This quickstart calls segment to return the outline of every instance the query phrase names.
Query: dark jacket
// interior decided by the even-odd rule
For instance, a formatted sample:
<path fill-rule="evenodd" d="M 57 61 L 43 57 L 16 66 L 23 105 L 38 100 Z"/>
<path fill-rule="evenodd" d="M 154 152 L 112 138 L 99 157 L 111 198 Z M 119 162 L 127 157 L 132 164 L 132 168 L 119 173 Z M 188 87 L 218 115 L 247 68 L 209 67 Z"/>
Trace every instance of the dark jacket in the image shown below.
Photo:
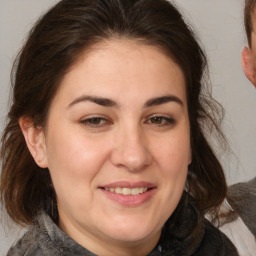
<path fill-rule="evenodd" d="M 195 210 L 191 207 L 185 208 L 183 207 L 181 212 L 175 216 L 175 220 L 172 215 L 165 225 L 163 229 L 161 237 L 156 247 L 148 256 L 233 256 L 238 256 L 237 252 L 234 246 L 226 236 L 209 222 L 204 219 L 197 234 L 195 240 L 193 233 L 194 228 L 198 220 Z M 9 250 L 7 256 L 90 256 L 95 256 L 95 255 L 78 244 L 59 228 L 46 213 L 39 214 L 35 225 L 31 226 L 27 233 L 20 239 L 16 245 Z"/>

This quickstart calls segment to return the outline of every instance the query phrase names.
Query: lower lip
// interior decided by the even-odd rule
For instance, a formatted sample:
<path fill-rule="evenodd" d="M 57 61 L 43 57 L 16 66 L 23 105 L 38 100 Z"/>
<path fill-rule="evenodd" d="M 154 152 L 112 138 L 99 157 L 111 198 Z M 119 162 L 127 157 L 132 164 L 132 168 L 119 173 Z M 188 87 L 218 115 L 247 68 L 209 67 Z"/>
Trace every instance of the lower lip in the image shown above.
<path fill-rule="evenodd" d="M 150 200 L 151 196 L 152 197 L 156 190 L 157 189 L 153 188 L 141 194 L 137 195 L 127 195 L 119 194 L 102 189 L 101 189 L 107 197 L 115 202 L 124 206 L 130 207 L 134 207 L 139 206 L 145 203 Z"/>

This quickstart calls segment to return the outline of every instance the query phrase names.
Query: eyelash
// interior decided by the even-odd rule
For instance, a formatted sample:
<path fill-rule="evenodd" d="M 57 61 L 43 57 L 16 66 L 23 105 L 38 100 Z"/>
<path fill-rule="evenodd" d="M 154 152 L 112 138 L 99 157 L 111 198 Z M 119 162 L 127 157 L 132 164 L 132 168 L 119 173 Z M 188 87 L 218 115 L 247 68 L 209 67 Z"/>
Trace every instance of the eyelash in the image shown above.
<path fill-rule="evenodd" d="M 113 124 L 113 122 L 112 121 L 107 119 L 107 118 L 95 116 L 96 117 L 92 117 L 81 120 L 80 123 L 86 126 L 88 126 L 92 128 L 99 128 L 103 127 L 107 125 Z M 176 124 L 176 120 L 172 118 L 164 116 L 158 115 L 160 116 L 155 116 L 147 118 L 145 122 L 147 124 L 151 124 L 158 127 L 164 127 L 174 125 Z"/>

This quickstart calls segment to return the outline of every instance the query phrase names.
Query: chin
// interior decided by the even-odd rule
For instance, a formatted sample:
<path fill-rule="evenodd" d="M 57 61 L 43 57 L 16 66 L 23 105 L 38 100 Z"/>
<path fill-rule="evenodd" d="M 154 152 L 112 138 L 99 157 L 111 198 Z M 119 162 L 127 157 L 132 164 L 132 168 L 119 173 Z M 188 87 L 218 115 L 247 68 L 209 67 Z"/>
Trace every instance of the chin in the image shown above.
<path fill-rule="evenodd" d="M 110 227 L 106 228 L 110 231 L 108 233 L 106 229 L 106 231 L 109 235 L 110 236 L 115 240 L 119 240 L 121 242 L 128 242 L 126 243 L 133 242 L 138 242 L 152 236 L 156 236 L 159 232 L 160 235 L 162 228 L 155 225 L 150 221 L 146 220 L 146 219 L 138 221 L 135 221 L 130 218 L 131 219 L 124 220 L 121 222 L 113 222 L 114 224 Z"/>
<path fill-rule="evenodd" d="M 128 243 L 126 244 L 133 243 L 138 243 L 146 239 L 152 235 L 153 235 L 153 231 L 146 231 L 135 229 L 132 231 L 127 232 L 127 230 L 119 232 L 120 231 L 115 232 L 111 232 L 112 234 L 112 239 L 120 242 L 121 243 Z"/>

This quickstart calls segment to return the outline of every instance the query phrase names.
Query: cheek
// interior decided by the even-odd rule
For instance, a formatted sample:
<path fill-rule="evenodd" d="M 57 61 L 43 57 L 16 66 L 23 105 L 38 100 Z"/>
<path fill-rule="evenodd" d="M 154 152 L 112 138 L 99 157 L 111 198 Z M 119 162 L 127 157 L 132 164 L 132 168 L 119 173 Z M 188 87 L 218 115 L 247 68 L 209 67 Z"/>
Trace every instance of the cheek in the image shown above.
<path fill-rule="evenodd" d="M 164 166 L 168 168 L 171 168 L 174 172 L 178 172 L 182 168 L 187 168 L 191 161 L 191 155 L 190 140 L 189 136 L 184 136 L 180 137 L 178 136 L 174 136 L 173 138 L 168 141 L 170 142 L 163 141 L 163 143 L 159 143 L 159 146 L 155 152 L 156 155 L 158 155 L 159 162 Z"/>
<path fill-rule="evenodd" d="M 70 167 L 80 166 L 84 168 L 92 163 L 96 163 L 94 159 L 98 157 L 103 151 L 104 147 L 101 146 L 101 144 L 91 138 L 86 138 L 85 136 L 74 133 L 66 133 L 62 131 L 53 133 L 53 136 L 49 135 L 48 137 L 47 150 L 47 155 L 50 161 L 50 165 L 56 163 L 60 164 L 62 163 L 65 168 L 69 166 Z M 84 165 L 85 162 L 88 165 Z M 75 172 L 75 168 L 73 168 Z"/>
<path fill-rule="evenodd" d="M 91 200 L 92 192 L 96 185 L 95 182 L 95 178 L 101 170 L 102 159 L 104 158 L 103 145 L 93 142 L 93 140 L 85 139 L 80 136 L 74 136 L 74 134 L 65 135 L 59 132 L 54 134 L 54 136 L 49 136 L 50 143 L 48 143 L 47 148 L 48 160 L 49 166 L 48 166 L 57 196 L 58 203 L 67 208 L 74 207 L 79 207 L 83 205 L 81 202 L 88 202 Z"/>
<path fill-rule="evenodd" d="M 189 136 L 184 136 L 184 132 L 182 136 L 173 136 L 169 143 L 163 142 L 156 152 L 158 161 L 159 169 L 162 171 L 157 174 L 161 175 L 161 179 L 163 182 L 163 186 L 166 190 L 166 195 L 168 199 L 167 201 L 173 203 L 173 200 L 178 202 L 182 192 L 184 188 L 187 177 L 188 170 L 188 166 L 190 163 L 191 155 L 190 144 L 190 140 Z"/>
<path fill-rule="evenodd" d="M 158 164 L 160 172 L 157 173 L 158 177 L 161 175 L 161 181 L 160 185 L 161 191 L 161 195 L 159 199 L 159 207 L 165 215 L 166 220 L 175 209 L 179 201 L 184 190 L 185 185 L 187 177 L 188 170 L 188 166 L 190 162 L 190 147 L 189 136 L 185 138 L 184 137 L 174 136 L 172 140 L 168 143 L 162 143 L 162 145 L 157 152 L 158 156 Z"/>
<path fill-rule="evenodd" d="M 71 196 L 78 193 L 82 190 L 89 190 L 93 187 L 94 178 L 100 171 L 104 160 L 107 156 L 107 148 L 105 143 L 96 141 L 92 138 L 88 138 L 77 133 L 65 133 L 63 130 L 58 132 L 54 132 L 48 136 L 47 150 L 48 166 L 57 194 L 64 190 L 72 190 Z"/>

